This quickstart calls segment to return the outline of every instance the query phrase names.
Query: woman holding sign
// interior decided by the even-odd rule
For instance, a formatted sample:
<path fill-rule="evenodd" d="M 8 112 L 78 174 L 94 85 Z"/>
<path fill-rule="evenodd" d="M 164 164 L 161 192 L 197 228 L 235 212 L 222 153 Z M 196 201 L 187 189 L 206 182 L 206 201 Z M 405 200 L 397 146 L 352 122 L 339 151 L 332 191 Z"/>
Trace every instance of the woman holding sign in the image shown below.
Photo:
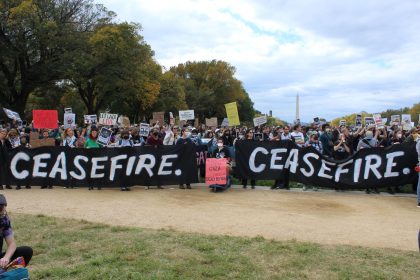
<path fill-rule="evenodd" d="M 98 134 L 98 129 L 96 126 L 92 126 L 89 135 L 89 137 L 85 143 L 84 144 L 84 148 L 90 149 L 91 148 L 99 148 L 103 147 L 98 143 L 97 144 Z M 89 190 L 93 190 L 94 188 L 90 183 L 89 188 Z M 101 187 L 98 187 L 98 190 L 101 190 Z"/>

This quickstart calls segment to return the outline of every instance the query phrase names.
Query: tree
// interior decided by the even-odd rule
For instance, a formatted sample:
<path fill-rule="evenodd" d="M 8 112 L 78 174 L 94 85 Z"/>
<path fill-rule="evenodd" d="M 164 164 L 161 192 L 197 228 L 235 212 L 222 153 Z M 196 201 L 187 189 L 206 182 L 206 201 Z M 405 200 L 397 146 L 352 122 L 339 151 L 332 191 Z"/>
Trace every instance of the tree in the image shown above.
<path fill-rule="evenodd" d="M 212 61 L 191 62 L 189 61 L 184 64 L 180 64 L 176 67 L 172 67 L 170 71 L 183 80 L 186 96 L 185 100 L 189 108 L 194 110 L 196 115 L 202 121 L 207 117 L 217 117 L 220 119 L 226 117 L 225 104 L 236 101 L 238 105 L 238 109 L 241 121 L 247 121 L 252 120 L 254 113 L 253 105 L 247 93 L 244 89 L 241 82 L 234 77 L 235 72 L 235 68 L 226 62 L 214 60 Z"/>
<path fill-rule="evenodd" d="M 0 4 L 0 47 L 2 51 L 0 57 L 0 101 L 1 105 L 10 107 L 22 114 L 22 115 L 30 93 L 41 87 L 51 85 L 63 78 L 64 71 L 69 65 L 68 57 L 72 57 L 71 52 L 77 49 L 79 35 L 87 34 L 98 21 L 108 21 L 112 14 L 101 5 L 94 5 L 92 0 L 47 0 L 43 1 L 29 0 L 3 0 Z"/>
<path fill-rule="evenodd" d="M 178 77 L 172 72 L 168 71 L 161 76 L 160 81 L 160 92 L 159 97 L 156 102 L 153 106 L 153 111 L 157 112 L 159 111 L 172 112 L 176 112 L 181 110 L 189 109 L 185 99 L 185 90 L 183 86 L 182 80 Z"/>
<path fill-rule="evenodd" d="M 153 53 L 149 45 L 144 42 L 143 37 L 139 34 L 140 26 L 136 24 L 124 23 L 117 24 L 109 23 L 98 26 L 91 35 L 85 38 L 85 46 L 80 51 L 72 66 L 68 71 L 69 80 L 77 89 L 87 108 L 88 114 L 97 114 L 100 109 L 109 109 L 116 113 L 131 114 L 132 118 L 139 110 L 143 112 L 152 106 L 159 92 L 159 84 L 158 80 L 161 74 L 161 68 L 153 59 Z"/>

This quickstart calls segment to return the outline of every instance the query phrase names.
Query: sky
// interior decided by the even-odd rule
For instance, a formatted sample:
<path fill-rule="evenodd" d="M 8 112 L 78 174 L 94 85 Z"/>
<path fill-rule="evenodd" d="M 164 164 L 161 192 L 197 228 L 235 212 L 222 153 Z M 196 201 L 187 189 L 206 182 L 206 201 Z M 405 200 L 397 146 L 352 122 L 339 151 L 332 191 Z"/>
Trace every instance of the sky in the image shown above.
<path fill-rule="evenodd" d="M 357 0 L 347 1 L 325 0 L 174 0 L 99 0 L 105 7 L 117 13 L 117 21 L 139 22 L 143 29 L 141 34 L 154 51 L 157 62 L 166 68 L 190 61 L 224 60 L 236 68 L 235 77 L 242 81 L 257 110 L 267 114 L 271 109 L 274 116 L 291 122 L 296 118 L 296 94 L 300 95 L 300 120 L 309 123 L 315 116 L 329 120 L 345 115 L 365 111 L 373 113 L 410 106 L 420 101 L 420 0 Z"/>

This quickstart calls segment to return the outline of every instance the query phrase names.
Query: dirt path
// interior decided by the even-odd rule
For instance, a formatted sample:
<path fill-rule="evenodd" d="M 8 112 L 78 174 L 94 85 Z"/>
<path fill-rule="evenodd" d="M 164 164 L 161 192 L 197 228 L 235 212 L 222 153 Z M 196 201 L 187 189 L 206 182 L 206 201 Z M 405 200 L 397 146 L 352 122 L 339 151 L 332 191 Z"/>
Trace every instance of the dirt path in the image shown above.
<path fill-rule="evenodd" d="M 397 197 L 381 195 L 365 195 L 357 193 L 312 192 L 288 191 L 248 190 L 234 188 L 222 193 L 213 194 L 203 186 L 194 186 L 192 190 L 182 190 L 168 187 L 164 190 L 136 188 L 130 192 L 121 192 L 116 189 L 110 189 L 89 191 L 85 189 L 64 189 L 58 186 L 52 190 L 41 190 L 37 188 L 30 190 L 9 190 L 1 191 L 8 200 L 8 212 L 14 213 L 43 214 L 58 217 L 81 219 L 115 225 L 132 226 L 157 229 L 166 228 L 180 231 L 239 236 L 263 236 L 268 239 L 310 241 L 326 244 L 347 244 L 371 247 L 382 247 L 409 250 L 418 250 L 417 235 L 420 225 L 420 209 L 416 207 L 415 197 Z"/>

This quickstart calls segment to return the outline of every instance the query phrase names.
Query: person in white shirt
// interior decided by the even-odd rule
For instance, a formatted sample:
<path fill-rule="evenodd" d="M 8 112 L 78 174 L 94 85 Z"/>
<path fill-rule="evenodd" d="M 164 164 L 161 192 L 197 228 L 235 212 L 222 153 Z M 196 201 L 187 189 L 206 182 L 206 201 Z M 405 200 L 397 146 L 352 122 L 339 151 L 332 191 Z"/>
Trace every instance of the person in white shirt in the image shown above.
<path fill-rule="evenodd" d="M 74 132 L 72 128 L 68 128 L 64 131 L 63 136 L 62 146 L 66 147 L 75 148 L 76 146 L 77 139 L 74 135 Z"/>
<path fill-rule="evenodd" d="M 293 127 L 293 133 L 292 131 L 291 136 L 297 146 L 298 145 L 299 147 L 303 147 L 305 143 L 305 138 L 302 132 L 301 131 L 301 126 L 298 124 Z"/>

